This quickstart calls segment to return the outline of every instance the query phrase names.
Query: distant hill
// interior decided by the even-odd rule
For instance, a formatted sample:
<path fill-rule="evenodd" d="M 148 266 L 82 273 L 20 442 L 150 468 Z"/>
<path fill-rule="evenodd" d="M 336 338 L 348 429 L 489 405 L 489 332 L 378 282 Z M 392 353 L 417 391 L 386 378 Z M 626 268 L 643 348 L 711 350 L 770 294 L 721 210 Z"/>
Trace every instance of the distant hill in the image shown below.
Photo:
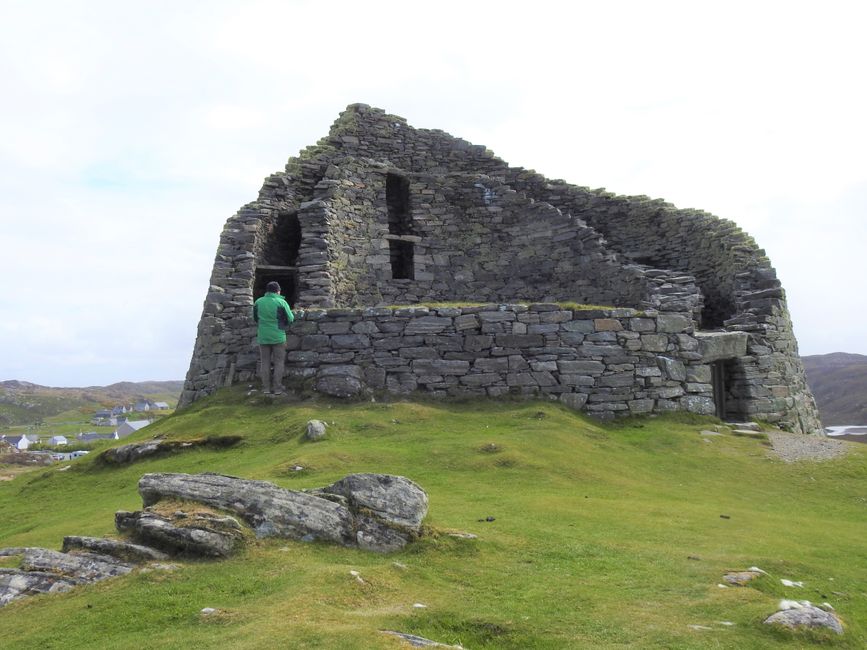
<path fill-rule="evenodd" d="M 71 387 L 49 387 L 18 380 L 0 381 L 0 425 L 6 426 L 32 424 L 47 418 L 69 411 L 78 410 L 89 413 L 99 408 L 130 403 L 138 399 L 146 398 L 156 401 L 165 401 L 172 406 L 176 404 L 182 389 L 183 381 L 120 382 L 109 386 Z"/>
<path fill-rule="evenodd" d="M 802 357 L 806 371 L 808 382 L 816 399 L 824 426 L 856 425 L 867 424 L 867 356 L 863 355 L 838 352 L 824 355 L 812 355 Z"/>

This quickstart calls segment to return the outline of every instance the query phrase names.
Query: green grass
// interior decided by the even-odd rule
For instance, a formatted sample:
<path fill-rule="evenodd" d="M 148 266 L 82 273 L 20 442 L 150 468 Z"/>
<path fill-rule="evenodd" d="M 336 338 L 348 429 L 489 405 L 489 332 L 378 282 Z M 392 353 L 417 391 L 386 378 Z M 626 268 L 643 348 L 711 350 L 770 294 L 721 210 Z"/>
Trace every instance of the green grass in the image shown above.
<path fill-rule="evenodd" d="M 0 484 L 0 546 L 42 545 L 57 549 L 64 534 L 111 535 L 115 510 L 141 507 L 135 484 L 142 473 L 155 471 L 214 472 L 267 480 L 292 489 L 322 486 L 350 472 L 384 472 L 409 476 L 429 492 L 428 536 L 401 552 L 385 556 L 323 545 L 271 539 L 255 542 L 238 557 L 222 562 L 188 562 L 173 572 L 139 573 L 58 595 L 36 597 L 0 608 L 0 636 L 4 648 L 208 648 L 399 648 L 401 644 L 378 631 L 392 629 L 473 648 L 796 648 L 814 644 L 857 649 L 867 645 L 867 552 L 864 541 L 867 530 L 867 446 L 852 444 L 848 457 L 830 462 L 787 464 L 769 458 L 763 441 L 722 435 L 706 443 L 698 433 L 711 420 L 681 416 L 628 420 L 604 426 L 554 404 L 509 402 L 356 404 L 322 402 L 276 403 L 234 389 L 152 425 L 131 439 L 147 439 L 158 433 L 171 438 L 240 434 L 246 441 L 229 451 L 197 450 L 116 469 L 101 467 L 91 457 L 74 462 L 68 472 L 38 469 Z M 761 624 L 782 597 L 832 603 L 848 628 L 844 637 L 777 632 Z M 770 573 L 753 588 L 718 588 L 724 571 L 755 565 Z M 329 422 L 327 441 L 303 443 L 304 424 L 313 417 Z M 784 589 L 778 579 L 804 580 L 804 589 Z M 479 539 L 455 539 L 447 531 L 475 532 Z M 219 608 L 216 617 L 200 616 L 203 607 Z M 688 625 L 705 625 L 713 630 L 696 632 Z M 365 584 L 356 582 L 350 571 L 359 571 Z"/>

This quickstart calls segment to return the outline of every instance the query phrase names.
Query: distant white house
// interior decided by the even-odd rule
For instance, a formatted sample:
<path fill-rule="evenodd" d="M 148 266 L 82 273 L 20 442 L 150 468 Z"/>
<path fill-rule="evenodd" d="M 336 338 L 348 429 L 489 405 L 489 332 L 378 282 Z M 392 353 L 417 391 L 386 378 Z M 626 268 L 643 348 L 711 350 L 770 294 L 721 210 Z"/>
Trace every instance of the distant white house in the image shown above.
<path fill-rule="evenodd" d="M 51 446 L 63 446 L 68 444 L 68 439 L 64 436 L 60 435 L 56 435 L 49 438 L 48 443 Z"/>
<path fill-rule="evenodd" d="M 154 402 L 154 407 L 159 410 L 167 410 L 170 408 L 167 402 Z"/>
<path fill-rule="evenodd" d="M 31 445 L 38 444 L 40 441 L 39 436 L 31 434 L 26 434 L 19 436 L 12 436 L 4 435 L 0 438 L 8 445 L 20 451 L 26 451 Z"/>
<path fill-rule="evenodd" d="M 147 426 L 150 422 L 146 420 L 138 420 L 136 421 L 125 421 L 119 426 L 115 432 L 118 438 L 124 438 Z"/>

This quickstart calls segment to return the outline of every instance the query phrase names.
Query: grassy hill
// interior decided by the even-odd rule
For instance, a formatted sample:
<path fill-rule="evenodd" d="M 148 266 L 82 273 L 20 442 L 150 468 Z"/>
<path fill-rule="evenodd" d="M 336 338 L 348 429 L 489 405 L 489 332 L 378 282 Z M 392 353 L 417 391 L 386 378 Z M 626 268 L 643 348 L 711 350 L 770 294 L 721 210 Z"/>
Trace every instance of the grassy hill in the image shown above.
<path fill-rule="evenodd" d="M 867 356 L 847 353 L 822 354 L 802 357 L 809 384 L 817 402 L 823 424 L 826 426 L 867 424 Z"/>
<path fill-rule="evenodd" d="M 0 427 L 33 424 L 61 416 L 71 419 L 79 420 L 83 414 L 87 420 L 92 412 L 103 407 L 129 403 L 140 398 L 148 398 L 154 401 L 165 401 L 172 405 L 176 404 L 183 386 L 183 381 L 122 382 L 103 387 L 94 386 L 81 388 L 70 388 L 48 387 L 16 380 L 0 381 Z"/>
<path fill-rule="evenodd" d="M 38 545 L 57 548 L 65 534 L 111 535 L 115 510 L 141 507 L 135 484 L 142 473 L 155 471 L 212 472 L 268 480 L 291 489 L 321 486 L 354 471 L 407 475 L 430 493 L 427 537 L 392 555 L 275 539 L 260 540 L 228 562 L 183 562 L 175 572 L 139 572 L 60 595 L 34 597 L 0 609 L 0 635 L 4 648 L 405 648 L 378 630 L 398 630 L 469 648 L 801 648 L 815 643 L 841 649 L 867 646 L 867 500 L 867 446 L 851 444 L 848 456 L 830 462 L 786 464 L 770 457 L 762 440 L 697 434 L 713 420 L 681 416 L 628 420 L 605 426 L 550 403 L 387 404 L 275 403 L 232 389 L 150 426 L 137 437 L 189 438 L 206 434 L 241 434 L 242 446 L 222 451 L 200 449 L 123 468 L 101 467 L 92 457 L 76 461 L 68 471 L 40 469 L 0 484 L 0 547 Z M 848 626 L 844 637 L 777 632 L 761 624 L 783 597 L 831 603 Z M 724 572 L 756 565 L 769 573 L 753 587 L 719 588 Z M 305 423 L 313 417 L 329 422 L 328 439 L 315 444 L 301 440 Z M 803 581 L 804 588 L 783 588 L 780 578 Z M 474 532 L 478 539 L 450 538 L 449 531 Z M 204 607 L 218 608 L 219 615 L 201 616 Z"/>

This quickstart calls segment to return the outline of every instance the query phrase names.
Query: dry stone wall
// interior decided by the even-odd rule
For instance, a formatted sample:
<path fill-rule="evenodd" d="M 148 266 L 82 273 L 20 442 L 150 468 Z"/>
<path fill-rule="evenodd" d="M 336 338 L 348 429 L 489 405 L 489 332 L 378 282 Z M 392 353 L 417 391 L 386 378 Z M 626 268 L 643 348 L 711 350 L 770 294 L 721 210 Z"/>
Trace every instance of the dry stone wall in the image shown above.
<path fill-rule="evenodd" d="M 257 199 L 228 220 L 221 238 L 181 404 L 187 404 L 225 384 L 251 378 L 256 356 L 251 308 L 261 284 L 263 268 L 290 269 L 295 305 L 322 309 L 444 302 L 538 303 L 559 302 L 595 303 L 649 311 L 652 320 L 668 313 L 688 317 L 692 327 L 747 333 L 748 345 L 739 357 L 725 360 L 725 409 L 731 418 L 762 418 L 792 430 L 808 432 L 820 429 L 817 410 L 806 383 L 782 288 L 763 251 L 733 223 L 696 210 L 679 210 L 662 201 L 617 195 L 549 180 L 531 170 L 510 167 L 487 150 L 439 131 L 410 128 L 404 119 L 364 105 L 352 105 L 336 121 L 329 135 L 288 162 L 285 171 L 267 178 Z M 425 339 L 416 348 L 430 347 L 440 361 L 471 361 L 466 375 L 445 374 L 442 382 L 418 382 L 412 363 L 408 373 L 361 361 L 382 351 L 374 347 L 353 353 L 350 365 L 364 368 L 364 389 L 403 392 L 405 386 L 439 395 L 520 393 L 523 387 L 506 382 L 474 386 L 475 360 L 446 357 L 468 350 L 440 349 L 438 337 L 416 332 Z M 629 401 L 654 400 L 652 409 L 695 408 L 708 391 L 689 392 L 674 397 L 642 396 L 647 386 L 637 382 L 621 407 L 601 408 L 589 396 L 584 409 L 603 413 L 630 412 Z M 350 353 L 339 340 L 309 367 L 292 355 L 315 352 L 315 337 L 361 335 L 357 332 L 338 334 L 316 331 L 309 342 L 290 352 L 290 372 L 304 380 L 312 367 L 326 370 Z M 388 178 L 407 190 L 405 210 L 410 220 L 395 233 L 392 210 L 397 199 L 388 196 Z M 559 378 L 553 387 L 528 384 L 527 390 L 539 394 L 586 394 L 581 390 L 563 391 Z M 393 334 L 379 316 L 362 311 L 361 327 L 387 328 L 370 334 Z M 613 338 L 634 347 L 633 329 L 623 323 Z M 514 327 L 552 325 L 546 322 L 521 322 L 518 312 L 497 310 L 515 315 Z M 401 269 L 394 264 L 397 249 L 413 252 Z M 340 329 L 338 317 L 326 310 L 321 324 Z M 680 346 L 686 365 L 710 367 L 688 357 L 696 351 Z M 659 357 L 671 351 L 629 350 Z M 611 330 L 580 333 L 610 338 Z M 522 319 L 546 312 L 527 310 Z M 385 368 L 386 383 L 374 381 Z M 298 326 L 311 328 L 311 319 Z"/>
<path fill-rule="evenodd" d="M 293 388 L 344 397 L 383 393 L 397 395 L 419 393 L 438 398 L 491 397 L 547 397 L 604 418 L 618 415 L 684 410 L 706 414 L 714 414 L 710 367 L 703 362 L 690 313 L 641 312 L 633 309 L 570 310 L 554 303 L 536 304 L 494 304 L 458 307 L 420 307 L 311 310 L 293 325 L 287 338 L 287 381 Z M 251 357 L 246 364 L 235 369 L 237 381 L 249 381 L 255 377 L 255 359 Z"/>

